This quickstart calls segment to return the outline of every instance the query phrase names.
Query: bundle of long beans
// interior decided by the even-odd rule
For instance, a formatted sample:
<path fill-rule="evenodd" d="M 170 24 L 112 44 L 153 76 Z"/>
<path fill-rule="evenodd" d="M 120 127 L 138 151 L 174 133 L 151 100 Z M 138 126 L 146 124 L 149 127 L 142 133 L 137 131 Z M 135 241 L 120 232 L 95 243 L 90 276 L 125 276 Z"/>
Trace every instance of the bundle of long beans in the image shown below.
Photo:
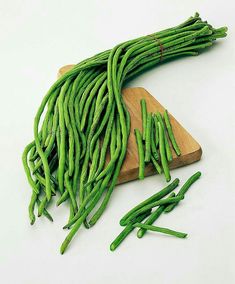
<path fill-rule="evenodd" d="M 200 50 L 211 46 L 217 38 L 226 37 L 227 27 L 216 29 L 201 19 L 197 13 L 186 21 L 178 26 L 132 40 L 120 44 L 111 49 L 98 54 L 77 64 L 74 68 L 66 73 L 54 83 L 42 101 L 34 121 L 34 141 L 27 145 L 23 154 L 23 163 L 28 180 L 33 190 L 31 201 L 29 207 L 29 212 L 31 223 L 35 221 L 34 208 L 38 203 L 38 214 L 51 218 L 47 210 L 48 205 L 54 195 L 59 191 L 58 205 L 65 201 L 70 203 L 70 214 L 69 221 L 66 227 L 71 229 L 61 248 L 62 254 L 82 223 L 89 227 L 95 224 L 103 212 L 109 200 L 117 181 L 118 176 L 125 157 L 130 129 L 130 117 L 122 98 L 121 91 L 123 84 L 131 78 L 165 60 L 185 55 L 197 55 Z M 99 208 L 92 214 L 94 207 L 101 201 Z M 108 151 L 110 155 L 109 163 L 105 164 Z"/>

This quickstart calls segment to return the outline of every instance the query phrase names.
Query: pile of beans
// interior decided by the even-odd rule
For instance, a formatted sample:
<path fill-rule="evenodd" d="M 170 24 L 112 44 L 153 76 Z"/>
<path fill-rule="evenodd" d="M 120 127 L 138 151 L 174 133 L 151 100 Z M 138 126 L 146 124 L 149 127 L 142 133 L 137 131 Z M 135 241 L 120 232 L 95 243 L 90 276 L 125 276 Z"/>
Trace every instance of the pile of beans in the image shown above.
<path fill-rule="evenodd" d="M 113 49 L 102 52 L 75 65 L 73 69 L 67 72 L 54 83 L 43 99 L 34 119 L 34 140 L 26 146 L 23 155 L 23 163 L 28 181 L 32 188 L 32 195 L 29 207 L 29 215 L 31 224 L 35 223 L 35 208 L 38 207 L 38 216 L 43 215 L 53 220 L 47 209 L 55 194 L 57 198 L 57 206 L 66 201 L 69 205 L 70 209 L 68 224 L 64 227 L 71 229 L 61 248 L 62 254 L 82 224 L 89 228 L 97 222 L 105 209 L 115 186 L 126 154 L 128 138 L 130 130 L 130 117 L 122 98 L 121 91 L 124 83 L 144 71 L 163 61 L 186 55 L 197 55 L 199 51 L 212 45 L 217 38 L 226 37 L 227 27 L 214 29 L 211 25 L 201 19 L 197 13 L 178 26 L 132 40 L 116 45 Z M 106 164 L 106 157 L 110 152 L 110 161 Z"/>

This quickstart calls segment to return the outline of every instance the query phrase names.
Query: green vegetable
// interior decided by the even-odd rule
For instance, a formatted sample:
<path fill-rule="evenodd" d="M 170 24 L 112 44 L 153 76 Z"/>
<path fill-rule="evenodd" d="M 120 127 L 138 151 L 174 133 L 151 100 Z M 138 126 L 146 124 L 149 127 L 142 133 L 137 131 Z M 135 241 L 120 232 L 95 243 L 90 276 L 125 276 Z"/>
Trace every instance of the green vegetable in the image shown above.
<path fill-rule="evenodd" d="M 201 174 L 201 172 L 196 172 L 195 174 L 191 176 L 181 188 L 176 196 L 181 196 L 185 197 L 184 196 L 192 184 L 200 178 Z M 178 203 L 178 202 L 174 204 L 171 204 L 164 209 L 164 212 L 168 212 L 167 213 L 173 210 L 174 208 Z"/>
<path fill-rule="evenodd" d="M 158 122 L 159 140 L 159 147 L 161 163 L 166 180 L 168 183 L 171 179 L 171 177 L 170 175 L 168 163 L 166 157 L 165 147 L 164 138 L 164 131 L 160 122 Z"/>
<path fill-rule="evenodd" d="M 141 106 L 142 122 L 142 126 L 143 140 L 145 140 L 146 136 L 147 120 L 147 108 L 145 99 L 141 99 L 140 102 Z"/>
<path fill-rule="evenodd" d="M 122 217 L 120 221 L 120 225 L 123 226 L 127 224 L 127 219 L 134 213 L 138 211 L 138 210 L 151 203 L 157 201 L 161 199 L 165 196 L 171 192 L 177 187 L 179 183 L 179 179 L 175 179 L 173 182 L 166 187 L 161 190 L 145 200 L 140 203 L 133 208 L 129 211 Z"/>
<path fill-rule="evenodd" d="M 147 113 L 147 118 L 146 129 L 145 146 L 145 162 L 150 162 L 151 156 L 151 140 L 152 124 L 152 115 L 151 113 Z"/>
<path fill-rule="evenodd" d="M 156 210 L 151 213 L 144 223 L 144 224 L 148 225 L 152 225 L 160 216 L 163 212 L 166 207 L 166 205 L 163 205 L 159 206 Z M 143 228 L 140 228 L 137 233 L 137 237 L 140 238 L 142 238 L 146 232 L 147 230 Z M 170 198 L 175 196 L 175 192 L 171 193 L 169 197 L 170 197 Z"/>
<path fill-rule="evenodd" d="M 160 166 L 153 156 L 151 156 L 151 160 L 155 168 L 159 175 L 160 174 L 162 173 L 162 170 Z"/>
<path fill-rule="evenodd" d="M 133 223 L 128 224 L 124 229 L 115 239 L 111 244 L 110 246 L 110 250 L 113 251 L 118 247 L 121 243 L 134 229 L 133 224 L 137 222 L 138 223 L 143 221 L 151 212 L 151 210 L 148 211 L 142 215 L 138 216 L 133 222 Z"/>
<path fill-rule="evenodd" d="M 154 231 L 170 235 L 180 238 L 184 238 L 188 235 L 185 233 L 179 232 L 171 230 L 171 229 L 161 227 L 151 226 L 153 225 L 148 225 L 140 223 L 136 223 L 132 225 L 133 227 L 142 228 L 147 230 Z"/>
<path fill-rule="evenodd" d="M 169 142 L 168 143 L 168 139 L 166 133 L 167 133 L 166 130 L 161 114 L 159 112 L 155 115 L 157 115 L 158 122 L 161 124 L 163 131 L 163 136 L 165 147 L 165 148 L 167 159 L 169 162 L 172 161 L 172 155 Z"/>
<path fill-rule="evenodd" d="M 152 120 L 151 137 L 151 151 L 152 155 L 155 160 L 159 160 L 159 156 L 157 148 L 158 142 L 159 141 L 155 141 L 158 139 L 158 130 L 157 127 L 155 131 L 154 130 L 155 126 L 154 117 L 153 115 Z M 155 134 L 156 132 L 157 134 Z"/>
<path fill-rule="evenodd" d="M 31 196 L 30 204 L 29 205 L 28 209 L 30 221 L 30 223 L 32 226 L 35 222 L 35 217 L 34 210 L 37 199 L 37 195 L 34 191 Z"/>
<path fill-rule="evenodd" d="M 137 129 L 133 130 L 135 131 L 136 141 L 138 150 L 139 164 L 139 179 L 144 179 L 144 171 L 145 167 L 144 154 L 144 150 L 142 142 L 142 137 L 140 131 Z"/>
<path fill-rule="evenodd" d="M 181 154 L 181 152 L 177 143 L 175 139 L 175 138 L 172 128 L 169 117 L 168 112 L 169 111 L 165 110 L 164 115 L 163 115 L 169 137 L 173 147 L 177 155 L 180 156 Z"/>
<path fill-rule="evenodd" d="M 153 118 L 154 126 L 153 128 L 155 131 L 154 130 L 155 136 L 153 134 L 153 139 L 155 143 L 154 144 L 156 147 L 156 149 L 159 143 L 158 124 L 158 120 L 156 114 L 153 114 Z"/>
<path fill-rule="evenodd" d="M 53 222 L 53 219 L 49 213 L 46 209 L 45 207 L 42 213 L 46 218 L 52 222 Z M 37 200 L 38 208 L 40 206 L 41 202 L 39 198 Z"/>
<path fill-rule="evenodd" d="M 155 207 L 168 204 L 177 203 L 183 199 L 184 199 L 184 196 L 180 195 L 182 196 L 171 197 L 173 198 L 167 198 L 155 201 L 146 205 L 141 207 L 141 208 L 137 210 L 125 220 L 126 225 L 127 224 L 133 220 L 136 217 L 141 214 L 142 214 L 150 209 L 154 208 Z"/>
<path fill-rule="evenodd" d="M 83 222 L 88 226 L 96 223 L 105 209 L 117 182 L 118 178 L 127 150 L 127 146 L 130 129 L 130 116 L 122 96 L 121 90 L 127 81 L 144 71 L 164 61 L 175 58 L 188 55 L 197 55 L 199 51 L 212 45 L 216 39 L 226 36 L 227 28 L 215 29 L 196 14 L 182 24 L 153 34 L 130 40 L 82 61 L 76 65 L 57 80 L 51 87 L 43 99 L 34 119 L 34 141 L 28 144 L 23 153 L 22 159 L 27 179 L 33 191 L 30 203 L 30 223 L 35 222 L 34 208 L 38 198 L 39 190 L 42 197 L 39 207 L 39 215 L 44 214 L 47 206 L 56 195 L 58 199 L 57 204 L 64 202 L 70 204 L 70 215 L 69 222 L 71 230 L 60 251 L 63 252 Z M 157 160 L 156 152 L 151 140 L 152 131 L 148 134 L 146 160 L 150 161 L 151 155 Z M 147 114 L 146 104 L 142 102 L 142 112 Z M 156 146 L 158 145 L 156 124 L 154 119 Z M 120 128 L 120 135 L 116 135 L 113 127 Z M 147 126 L 144 122 L 143 131 L 147 132 Z M 112 151 L 111 160 L 107 159 Z M 162 165 L 165 174 L 167 168 Z M 96 205 L 101 203 L 98 211 Z M 166 155 L 169 159 L 168 147 Z M 86 220 L 93 215 L 90 221 Z"/>

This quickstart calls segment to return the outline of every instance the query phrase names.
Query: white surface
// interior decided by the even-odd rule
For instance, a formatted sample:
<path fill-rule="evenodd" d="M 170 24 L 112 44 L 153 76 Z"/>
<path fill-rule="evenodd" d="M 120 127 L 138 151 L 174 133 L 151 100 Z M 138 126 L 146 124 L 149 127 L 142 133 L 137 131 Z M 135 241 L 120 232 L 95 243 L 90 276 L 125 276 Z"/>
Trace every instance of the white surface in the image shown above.
<path fill-rule="evenodd" d="M 234 1 L 207 1 L 98 1 L 1 1 L 0 17 L 1 106 L 0 117 L 1 138 L 0 143 L 1 190 L 0 215 L 1 232 L 0 237 L 0 282 L 5 284 L 78 283 L 87 284 L 114 283 L 208 284 L 235 283 L 235 273 L 233 267 L 235 251 L 234 168 L 235 149 L 234 145 L 235 109 L 234 92 L 235 88 Z M 203 149 L 203 158 L 199 163 L 172 171 L 173 178 L 178 177 L 182 180 L 181 184 L 197 170 L 201 170 L 203 175 L 187 195 L 184 202 L 171 214 L 162 216 L 158 221 L 159 225 L 188 232 L 190 236 L 185 240 L 150 233 L 140 240 L 133 233 L 113 254 L 109 250 L 109 244 L 120 231 L 119 219 L 128 209 L 161 188 L 165 184 L 162 178 L 156 176 L 117 187 L 107 210 L 96 226 L 88 231 L 82 228 L 63 257 L 59 253 L 59 246 L 68 232 L 61 230 L 68 217 L 68 207 L 51 208 L 55 220 L 53 224 L 42 218 L 36 221 L 35 226 L 29 226 L 27 208 L 31 191 L 25 177 L 21 163 L 21 155 L 24 147 L 32 138 L 32 129 L 34 115 L 44 94 L 55 79 L 58 68 L 69 63 L 74 63 L 125 40 L 178 24 L 198 10 L 202 17 L 215 26 L 229 25 L 229 36 L 207 52 L 198 57 L 189 57 L 165 64 L 143 75 L 132 82 L 130 86 L 143 86 L 174 114 L 177 118 L 201 144 Z"/>

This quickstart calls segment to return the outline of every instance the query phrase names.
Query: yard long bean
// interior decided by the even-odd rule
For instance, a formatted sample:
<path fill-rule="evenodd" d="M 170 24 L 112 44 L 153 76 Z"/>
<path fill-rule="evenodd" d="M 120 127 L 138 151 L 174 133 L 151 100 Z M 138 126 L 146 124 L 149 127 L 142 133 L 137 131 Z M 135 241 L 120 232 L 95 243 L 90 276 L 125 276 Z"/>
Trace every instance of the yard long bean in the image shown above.
<path fill-rule="evenodd" d="M 34 139 L 24 150 L 22 160 L 27 179 L 33 191 L 29 208 L 30 223 L 35 223 L 35 204 L 39 206 L 39 215 L 43 214 L 50 219 L 46 207 L 56 194 L 58 205 L 66 201 L 70 206 L 70 217 L 67 228 L 72 228 L 61 248 L 62 254 L 80 226 L 92 215 L 89 225 L 94 225 L 103 213 L 109 201 L 116 184 L 127 152 L 128 140 L 130 132 L 130 115 L 122 96 L 122 88 L 127 81 L 144 71 L 155 66 L 164 61 L 182 56 L 199 54 L 200 50 L 211 46 L 217 38 L 226 37 L 227 27 L 215 29 L 196 14 L 181 24 L 149 35 L 130 40 L 82 61 L 65 73 L 53 84 L 44 97 L 36 114 L 33 127 Z M 146 102 L 142 99 L 141 106 L 143 121 L 143 139 L 145 143 L 145 161 L 149 162 L 151 158 L 156 162 L 158 158 L 156 150 L 159 144 L 160 160 L 167 182 L 170 178 L 167 159 L 171 161 L 170 152 L 164 134 L 164 126 L 159 127 L 159 121 L 155 116 L 147 123 L 147 111 Z M 141 156 L 140 178 L 143 178 L 144 165 L 143 156 L 144 149 L 140 148 Z M 164 117 L 168 131 L 170 130 L 166 115 Z M 177 152 L 176 147 L 169 132 L 172 145 Z M 93 213 L 98 202 L 101 206 Z M 42 198 L 39 202 L 39 191 Z"/>
<path fill-rule="evenodd" d="M 120 225 L 124 225 L 126 224 L 126 220 L 134 213 L 146 205 L 159 200 L 171 192 L 177 187 L 179 183 L 179 179 L 177 178 L 170 184 L 169 185 L 153 195 L 140 203 L 133 208 L 129 211 L 122 217 L 120 221 Z"/>
<path fill-rule="evenodd" d="M 184 196 L 192 184 L 200 178 L 201 174 L 201 172 L 196 172 L 195 174 L 191 176 L 181 188 L 176 196 Z M 164 209 L 164 212 L 168 212 L 167 213 L 173 210 L 174 208 L 178 203 L 174 203 L 176 204 L 172 204 L 168 206 Z"/>

